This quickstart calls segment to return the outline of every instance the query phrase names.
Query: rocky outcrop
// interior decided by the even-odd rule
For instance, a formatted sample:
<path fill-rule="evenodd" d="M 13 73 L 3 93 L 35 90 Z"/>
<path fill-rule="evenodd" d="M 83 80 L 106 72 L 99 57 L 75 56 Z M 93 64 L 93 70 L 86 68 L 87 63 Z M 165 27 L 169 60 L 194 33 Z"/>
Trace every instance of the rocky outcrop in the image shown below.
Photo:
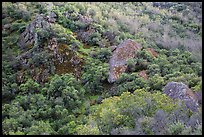
<path fill-rule="evenodd" d="M 44 29 L 49 29 L 50 25 L 47 21 L 46 18 L 45 18 L 41 15 L 37 15 L 35 19 L 26 27 L 25 31 L 21 34 L 19 39 L 18 42 L 18 46 L 22 48 L 25 48 L 34 43 L 34 41 L 37 41 L 37 39 L 35 39 L 35 29 L 39 28 Z"/>
<path fill-rule="evenodd" d="M 199 105 L 198 104 L 198 99 L 197 97 L 189 87 L 181 82 L 169 82 L 164 88 L 164 94 L 165 94 L 174 99 L 180 99 L 184 101 L 187 108 L 192 109 L 190 110 L 195 111 L 197 110 Z"/>
<path fill-rule="evenodd" d="M 108 79 L 109 83 L 115 82 L 119 77 L 127 68 L 127 64 L 126 64 L 128 59 L 133 58 L 136 56 L 135 51 L 141 49 L 141 46 L 132 40 L 128 39 L 129 40 L 126 40 L 119 45 L 117 46 L 116 50 L 114 50 L 113 54 L 109 62 L 109 77 Z"/>
<path fill-rule="evenodd" d="M 50 12 L 49 16 L 47 16 L 47 19 L 49 23 L 55 23 L 56 19 L 57 19 L 57 15 L 53 12 Z"/>
<path fill-rule="evenodd" d="M 40 29 L 44 30 L 49 31 L 51 26 L 51 23 L 54 23 L 56 20 L 57 16 L 54 12 L 50 12 L 49 16 L 45 17 L 42 15 L 37 15 L 35 19 L 27 26 L 25 30 L 20 36 L 17 45 L 18 43 L 18 46 L 22 48 L 26 48 L 31 45 L 33 45 L 33 43 L 37 41 L 37 38 L 35 38 L 36 33 L 36 29 Z"/>

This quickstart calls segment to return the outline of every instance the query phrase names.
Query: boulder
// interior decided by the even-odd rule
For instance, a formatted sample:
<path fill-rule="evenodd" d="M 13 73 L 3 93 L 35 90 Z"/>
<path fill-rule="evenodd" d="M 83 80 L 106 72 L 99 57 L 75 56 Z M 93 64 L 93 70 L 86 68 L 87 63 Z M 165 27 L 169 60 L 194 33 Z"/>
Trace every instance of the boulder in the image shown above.
<path fill-rule="evenodd" d="M 167 95 L 173 99 L 178 99 L 183 100 L 187 108 L 192 109 L 190 110 L 195 111 L 197 110 L 199 105 L 198 103 L 198 99 L 197 97 L 189 87 L 181 82 L 169 82 L 164 88 L 164 89 L 163 93 Z"/>
<path fill-rule="evenodd" d="M 113 52 L 113 54 L 109 62 L 109 77 L 108 79 L 109 83 L 112 83 L 116 81 L 122 73 L 126 71 L 127 67 L 127 60 L 131 58 L 134 58 L 136 54 L 135 55 L 135 51 L 140 50 L 141 48 L 141 46 L 132 40 L 128 39 L 129 40 L 126 40 L 117 46 L 117 47 Z"/>
<path fill-rule="evenodd" d="M 28 46 L 33 44 L 36 41 L 35 36 L 35 31 L 33 31 L 37 28 L 45 29 L 49 29 L 50 27 L 50 25 L 46 19 L 46 18 L 41 15 L 37 15 L 35 19 L 27 26 L 25 30 L 20 36 L 18 40 L 18 43 L 17 43 L 19 47 L 23 48 L 27 48 Z"/>

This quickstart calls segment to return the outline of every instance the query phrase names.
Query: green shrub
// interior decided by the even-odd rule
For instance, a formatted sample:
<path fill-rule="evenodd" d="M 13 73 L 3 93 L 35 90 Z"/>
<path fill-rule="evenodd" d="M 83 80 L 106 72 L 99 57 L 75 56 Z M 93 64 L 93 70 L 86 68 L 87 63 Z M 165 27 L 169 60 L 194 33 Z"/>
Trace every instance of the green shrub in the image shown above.
<path fill-rule="evenodd" d="M 55 134 L 55 133 L 50 124 L 48 121 L 37 121 L 33 123 L 33 124 L 29 129 L 27 135 L 51 135 Z"/>
<path fill-rule="evenodd" d="M 84 68 L 84 71 L 82 75 L 82 80 L 84 84 L 84 89 L 85 87 L 86 92 L 93 94 L 97 93 L 101 93 L 103 90 L 102 82 L 106 80 L 107 80 L 108 76 L 108 65 L 107 63 L 103 63 L 99 60 L 98 59 L 92 60 L 94 59 L 88 59 L 86 64 Z"/>
<path fill-rule="evenodd" d="M 54 100 L 60 97 L 64 100 L 63 101 L 65 108 L 71 108 L 73 112 L 75 108 L 76 109 L 81 105 L 83 96 L 84 96 L 84 90 L 81 86 L 80 82 L 77 80 L 76 79 L 73 75 L 69 74 L 64 74 L 60 76 L 56 74 L 50 81 L 47 88 L 47 93 L 48 97 Z"/>
<path fill-rule="evenodd" d="M 26 82 L 26 83 L 21 84 L 19 88 L 20 89 L 20 93 L 18 94 L 25 95 L 31 93 L 35 93 L 39 92 L 40 86 L 40 85 L 31 79 L 28 79 Z"/>

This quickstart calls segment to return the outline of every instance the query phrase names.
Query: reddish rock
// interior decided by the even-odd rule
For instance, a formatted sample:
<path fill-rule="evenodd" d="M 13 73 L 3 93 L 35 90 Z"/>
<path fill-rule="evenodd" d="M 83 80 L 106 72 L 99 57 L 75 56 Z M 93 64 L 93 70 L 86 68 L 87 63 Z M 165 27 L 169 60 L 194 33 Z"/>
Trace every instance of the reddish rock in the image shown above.
<path fill-rule="evenodd" d="M 142 70 L 144 71 L 140 71 L 138 75 L 145 79 L 146 81 L 148 78 L 148 74 L 147 76 L 146 70 Z"/>
<path fill-rule="evenodd" d="M 158 55 L 158 53 L 152 48 L 147 48 L 147 52 L 148 50 L 153 57 L 157 57 Z"/>
<path fill-rule="evenodd" d="M 197 97 L 189 87 L 181 82 L 169 82 L 164 88 L 164 94 L 165 94 L 174 99 L 179 99 L 183 100 L 186 105 L 186 107 L 192 110 L 192 111 L 196 111 L 199 105 L 198 104 L 198 99 Z"/>
<path fill-rule="evenodd" d="M 119 77 L 127 68 L 127 64 L 126 64 L 128 59 L 133 58 L 134 58 L 136 54 L 135 53 L 136 50 L 140 50 L 141 48 L 141 46 L 132 40 L 128 39 L 129 40 L 126 40 L 117 46 L 116 50 L 114 50 L 113 54 L 109 62 L 109 77 L 108 79 L 109 83 L 115 82 Z"/>

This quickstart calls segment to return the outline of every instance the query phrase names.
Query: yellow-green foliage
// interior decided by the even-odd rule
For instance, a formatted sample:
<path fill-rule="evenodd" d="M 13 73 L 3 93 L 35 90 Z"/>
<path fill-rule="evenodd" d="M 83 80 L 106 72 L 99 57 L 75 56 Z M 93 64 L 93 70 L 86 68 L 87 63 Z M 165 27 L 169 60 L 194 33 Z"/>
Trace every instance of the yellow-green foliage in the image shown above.
<path fill-rule="evenodd" d="M 94 127 L 93 127 L 90 125 L 79 125 L 76 129 L 78 135 L 99 135 L 99 130 L 96 126 Z"/>
<path fill-rule="evenodd" d="M 101 128 L 103 132 L 108 133 L 110 132 L 112 128 L 123 127 L 124 127 L 134 128 L 134 121 L 135 117 L 144 116 L 153 116 L 156 112 L 157 110 L 161 109 L 167 112 L 170 112 L 175 109 L 177 105 L 176 101 L 174 101 L 170 98 L 164 94 L 160 92 L 153 93 L 147 92 L 143 89 L 138 89 L 137 91 L 136 89 L 132 95 L 130 92 L 125 92 L 120 96 L 115 96 L 108 98 L 104 99 L 97 109 L 96 113 L 92 114 L 96 119 L 100 121 L 98 126 Z"/>

